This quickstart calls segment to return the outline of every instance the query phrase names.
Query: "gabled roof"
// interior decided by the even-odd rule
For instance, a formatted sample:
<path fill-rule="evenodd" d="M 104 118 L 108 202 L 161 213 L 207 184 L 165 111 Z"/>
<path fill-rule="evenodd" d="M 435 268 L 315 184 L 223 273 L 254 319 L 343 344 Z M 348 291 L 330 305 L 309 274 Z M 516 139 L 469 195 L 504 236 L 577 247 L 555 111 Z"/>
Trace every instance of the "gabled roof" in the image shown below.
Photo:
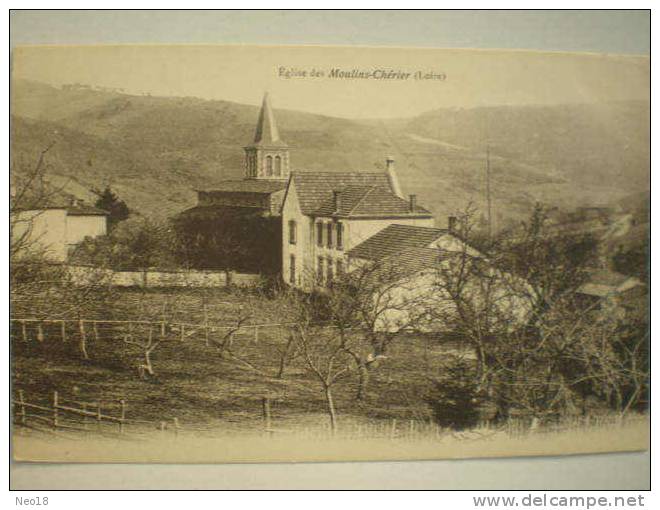
<path fill-rule="evenodd" d="M 267 91 L 264 96 L 257 124 L 254 141 L 251 147 L 256 147 L 260 146 L 267 147 L 281 147 L 286 145 L 280 138 L 275 119 L 270 103 Z"/>
<path fill-rule="evenodd" d="M 40 204 L 27 207 L 17 207 L 13 208 L 12 212 L 42 211 L 49 210 L 65 210 L 67 216 L 107 216 L 110 214 L 108 211 L 82 203 L 72 204 L 68 204 L 55 200 L 47 200 L 44 204 Z"/>
<path fill-rule="evenodd" d="M 287 180 L 282 180 L 240 179 L 242 180 L 232 180 L 222 181 L 212 189 L 206 190 L 197 190 L 195 191 L 208 193 L 221 192 L 244 192 L 264 194 L 270 194 L 284 189 L 287 185 Z"/>
<path fill-rule="evenodd" d="M 369 278 L 375 278 L 374 283 L 379 282 L 383 284 L 390 282 L 394 282 L 413 277 L 427 271 L 434 271 L 442 260 L 443 253 L 437 249 L 431 248 L 417 248 L 407 248 L 402 251 L 374 261 L 374 265 L 367 269 Z"/>
<path fill-rule="evenodd" d="M 414 248 L 426 248 L 432 243 L 442 236 L 447 234 L 449 230 L 429 227 L 392 224 L 356 246 L 348 252 L 348 257 L 371 260 L 375 260 L 390 256 Z M 433 250 L 436 254 L 438 250 L 433 249 Z"/>
<path fill-rule="evenodd" d="M 108 216 L 109 212 L 105 210 L 88 205 L 79 203 L 78 204 L 72 205 L 66 207 L 68 216 Z"/>
<path fill-rule="evenodd" d="M 346 192 L 341 197 L 341 210 L 345 212 L 349 210 L 353 215 L 375 216 L 394 215 L 422 215 L 428 217 L 432 214 L 422 207 L 416 208 L 414 213 L 410 213 L 407 201 L 394 195 L 387 172 L 303 172 L 297 171 L 291 173 L 291 179 L 294 184 L 302 212 L 309 216 L 328 216 L 334 213 L 334 200 L 333 191 Z M 366 197 L 373 194 L 371 198 Z"/>
<path fill-rule="evenodd" d="M 428 210 L 420 206 L 415 205 L 414 210 L 410 211 L 410 203 L 391 192 L 389 188 L 375 185 L 373 186 L 348 186 L 342 189 L 332 190 L 339 192 L 339 208 L 335 210 L 334 196 L 327 198 L 313 214 L 317 216 L 335 216 L 344 217 L 367 216 L 406 216 L 410 215 L 421 216 L 430 216 L 431 214 Z"/>
<path fill-rule="evenodd" d="M 626 291 L 644 284 L 639 279 L 609 270 L 603 269 L 596 269 L 589 271 L 589 276 L 586 282 L 579 287 L 577 293 L 599 297 L 604 297 Z"/>

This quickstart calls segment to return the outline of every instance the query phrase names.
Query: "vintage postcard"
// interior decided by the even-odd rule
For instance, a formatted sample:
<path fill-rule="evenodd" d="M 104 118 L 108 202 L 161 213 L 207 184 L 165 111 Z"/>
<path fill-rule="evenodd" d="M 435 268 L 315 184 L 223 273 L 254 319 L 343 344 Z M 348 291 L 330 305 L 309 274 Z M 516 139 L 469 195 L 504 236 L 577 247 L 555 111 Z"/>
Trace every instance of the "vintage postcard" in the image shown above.
<path fill-rule="evenodd" d="M 518 51 L 296 46 L 123 46 L 18 46 L 12 56 L 10 246 L 13 454 L 18 461 L 89 462 L 236 462 L 433 459 L 645 450 L 649 440 L 650 59 L 642 56 Z"/>

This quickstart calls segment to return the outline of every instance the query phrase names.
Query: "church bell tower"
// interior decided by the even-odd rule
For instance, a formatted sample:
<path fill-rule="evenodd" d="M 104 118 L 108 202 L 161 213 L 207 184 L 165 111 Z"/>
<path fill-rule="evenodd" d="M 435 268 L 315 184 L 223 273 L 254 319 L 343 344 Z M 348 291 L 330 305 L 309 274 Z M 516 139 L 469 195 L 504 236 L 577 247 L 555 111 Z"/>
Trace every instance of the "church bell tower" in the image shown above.
<path fill-rule="evenodd" d="M 272 111 L 268 94 L 265 92 L 260 112 L 253 143 L 244 148 L 246 156 L 245 177 L 249 179 L 272 180 L 287 180 L 289 176 L 289 147 L 280 139 L 274 115 Z"/>

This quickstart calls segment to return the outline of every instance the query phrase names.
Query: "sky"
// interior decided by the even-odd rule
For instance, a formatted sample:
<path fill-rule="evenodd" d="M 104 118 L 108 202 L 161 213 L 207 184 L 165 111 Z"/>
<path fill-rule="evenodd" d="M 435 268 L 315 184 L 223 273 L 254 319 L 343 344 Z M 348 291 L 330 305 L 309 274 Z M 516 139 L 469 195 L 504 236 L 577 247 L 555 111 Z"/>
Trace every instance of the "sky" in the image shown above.
<path fill-rule="evenodd" d="M 269 91 L 275 108 L 284 108 L 349 118 L 388 118 L 407 117 L 443 107 L 468 108 L 478 106 L 576 103 L 649 98 L 649 57 L 594 54 L 546 53 L 522 51 L 357 47 L 210 45 L 145 45 L 89 46 L 27 46 L 15 48 L 12 57 L 13 78 L 38 81 L 56 85 L 78 83 L 121 89 L 127 93 L 166 96 L 186 96 L 225 100 L 248 104 L 259 104 L 264 91 Z M 331 77 L 334 69 L 351 76 L 356 73 L 367 78 Z M 416 79 L 417 73 L 431 78 Z"/>
<path fill-rule="evenodd" d="M 138 43 L 233 44 L 294 44 L 410 46 L 445 48 L 484 48 L 523 49 L 650 55 L 650 12 L 646 10 L 610 10 L 432 10 L 324 10 L 312 11 L 290 10 L 225 11 L 157 10 L 108 10 L 104 11 L 56 10 L 12 10 L 10 20 L 10 46 L 28 44 L 134 44 Z"/>

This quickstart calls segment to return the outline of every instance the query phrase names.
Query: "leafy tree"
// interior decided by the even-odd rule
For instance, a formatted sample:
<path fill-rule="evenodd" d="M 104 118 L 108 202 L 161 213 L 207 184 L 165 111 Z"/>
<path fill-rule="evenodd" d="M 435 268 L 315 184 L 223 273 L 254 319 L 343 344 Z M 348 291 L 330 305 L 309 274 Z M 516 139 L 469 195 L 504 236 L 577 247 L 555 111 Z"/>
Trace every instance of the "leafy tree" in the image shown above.
<path fill-rule="evenodd" d="M 163 223 L 139 217 L 135 217 L 122 222 L 113 229 L 108 236 L 87 239 L 77 247 L 72 259 L 79 262 L 91 264 L 100 267 L 107 267 L 117 270 L 141 270 L 153 267 L 162 269 L 173 268 L 177 266 L 173 253 L 176 251 L 177 238 L 169 223 Z"/>

